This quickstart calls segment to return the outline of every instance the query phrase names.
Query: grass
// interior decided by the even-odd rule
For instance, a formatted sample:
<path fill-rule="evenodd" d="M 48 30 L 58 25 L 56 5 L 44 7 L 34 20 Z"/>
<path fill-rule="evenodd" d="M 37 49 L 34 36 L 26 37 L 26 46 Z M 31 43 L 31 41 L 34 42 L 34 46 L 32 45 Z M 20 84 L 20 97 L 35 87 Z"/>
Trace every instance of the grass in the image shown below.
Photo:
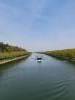
<path fill-rule="evenodd" d="M 73 49 L 69 49 L 59 50 L 49 51 L 45 52 L 45 54 L 58 58 L 71 61 L 75 61 L 75 48 Z"/>
<path fill-rule="evenodd" d="M 0 60 L 8 59 L 13 58 L 19 57 L 22 56 L 27 55 L 29 53 L 22 51 L 13 51 L 11 52 L 6 52 L 0 53 Z"/>
<path fill-rule="evenodd" d="M 14 46 L 8 45 L 9 44 L 5 44 L 1 42 L 0 43 L 0 61 L 4 60 L 2 61 L 15 58 L 27 55 L 31 54 L 26 50 L 25 49 Z"/>

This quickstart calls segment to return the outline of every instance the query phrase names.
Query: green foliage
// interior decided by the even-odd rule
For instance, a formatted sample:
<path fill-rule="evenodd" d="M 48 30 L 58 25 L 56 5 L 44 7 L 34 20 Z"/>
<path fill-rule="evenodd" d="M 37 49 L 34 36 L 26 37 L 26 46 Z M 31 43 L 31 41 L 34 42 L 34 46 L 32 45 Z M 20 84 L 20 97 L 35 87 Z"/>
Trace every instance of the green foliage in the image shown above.
<path fill-rule="evenodd" d="M 7 44 L 2 44 L 4 43 L 0 42 L 0 52 L 4 52 L 7 51 L 5 52 L 9 51 L 7 52 L 16 51 L 27 51 L 25 49 L 14 46 L 11 46 Z"/>
<path fill-rule="evenodd" d="M 25 49 L 13 46 L 7 45 L 9 44 L 3 44 L 1 41 L 0 44 L 0 60 L 13 58 L 22 56 L 27 55 L 28 55 L 28 53 Z"/>
<path fill-rule="evenodd" d="M 59 50 L 51 51 L 47 51 L 46 54 L 59 58 L 68 59 L 66 60 L 71 60 L 75 58 L 75 49 L 65 49 L 63 50 Z"/>

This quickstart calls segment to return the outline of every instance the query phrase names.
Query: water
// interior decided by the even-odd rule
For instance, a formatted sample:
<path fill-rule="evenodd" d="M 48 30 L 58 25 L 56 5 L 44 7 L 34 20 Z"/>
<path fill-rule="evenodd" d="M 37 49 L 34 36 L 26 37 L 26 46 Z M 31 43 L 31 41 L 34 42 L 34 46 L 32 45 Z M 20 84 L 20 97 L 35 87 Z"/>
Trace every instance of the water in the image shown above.
<path fill-rule="evenodd" d="M 41 54 L 32 54 L 29 58 L 25 60 L 21 60 L 21 61 L 8 64 L 1 66 L 0 67 L 0 100 L 75 100 L 75 65 L 68 62 L 60 61 L 54 58 Z M 43 58 L 42 62 L 38 62 L 35 60 L 37 56 L 42 56 Z"/>

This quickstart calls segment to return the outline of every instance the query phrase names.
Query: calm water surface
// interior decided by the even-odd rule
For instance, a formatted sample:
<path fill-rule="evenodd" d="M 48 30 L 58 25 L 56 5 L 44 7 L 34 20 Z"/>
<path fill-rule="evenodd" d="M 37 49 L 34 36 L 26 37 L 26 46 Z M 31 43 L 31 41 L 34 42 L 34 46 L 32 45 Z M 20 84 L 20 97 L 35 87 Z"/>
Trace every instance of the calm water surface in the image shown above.
<path fill-rule="evenodd" d="M 28 59 L 19 61 L 20 62 L 16 62 L 9 64 L 1 66 L 0 67 L 0 100 L 75 100 L 75 65 L 68 62 L 60 61 L 51 57 L 41 54 L 32 54 Z M 37 56 L 42 56 L 43 58 L 42 62 L 38 62 L 35 60 Z"/>

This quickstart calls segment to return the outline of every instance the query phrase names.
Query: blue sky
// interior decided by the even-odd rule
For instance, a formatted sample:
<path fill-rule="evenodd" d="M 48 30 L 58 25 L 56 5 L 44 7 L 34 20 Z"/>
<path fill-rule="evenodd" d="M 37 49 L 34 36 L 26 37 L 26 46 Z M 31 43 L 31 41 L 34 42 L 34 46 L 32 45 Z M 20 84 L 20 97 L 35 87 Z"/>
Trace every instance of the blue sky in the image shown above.
<path fill-rule="evenodd" d="M 5 41 L 3 42 L 8 43 L 13 45 L 17 45 L 25 48 L 28 50 L 36 51 L 43 50 L 51 50 L 58 49 L 71 48 L 75 48 L 75 0 L 0 0 L 0 41 Z"/>

